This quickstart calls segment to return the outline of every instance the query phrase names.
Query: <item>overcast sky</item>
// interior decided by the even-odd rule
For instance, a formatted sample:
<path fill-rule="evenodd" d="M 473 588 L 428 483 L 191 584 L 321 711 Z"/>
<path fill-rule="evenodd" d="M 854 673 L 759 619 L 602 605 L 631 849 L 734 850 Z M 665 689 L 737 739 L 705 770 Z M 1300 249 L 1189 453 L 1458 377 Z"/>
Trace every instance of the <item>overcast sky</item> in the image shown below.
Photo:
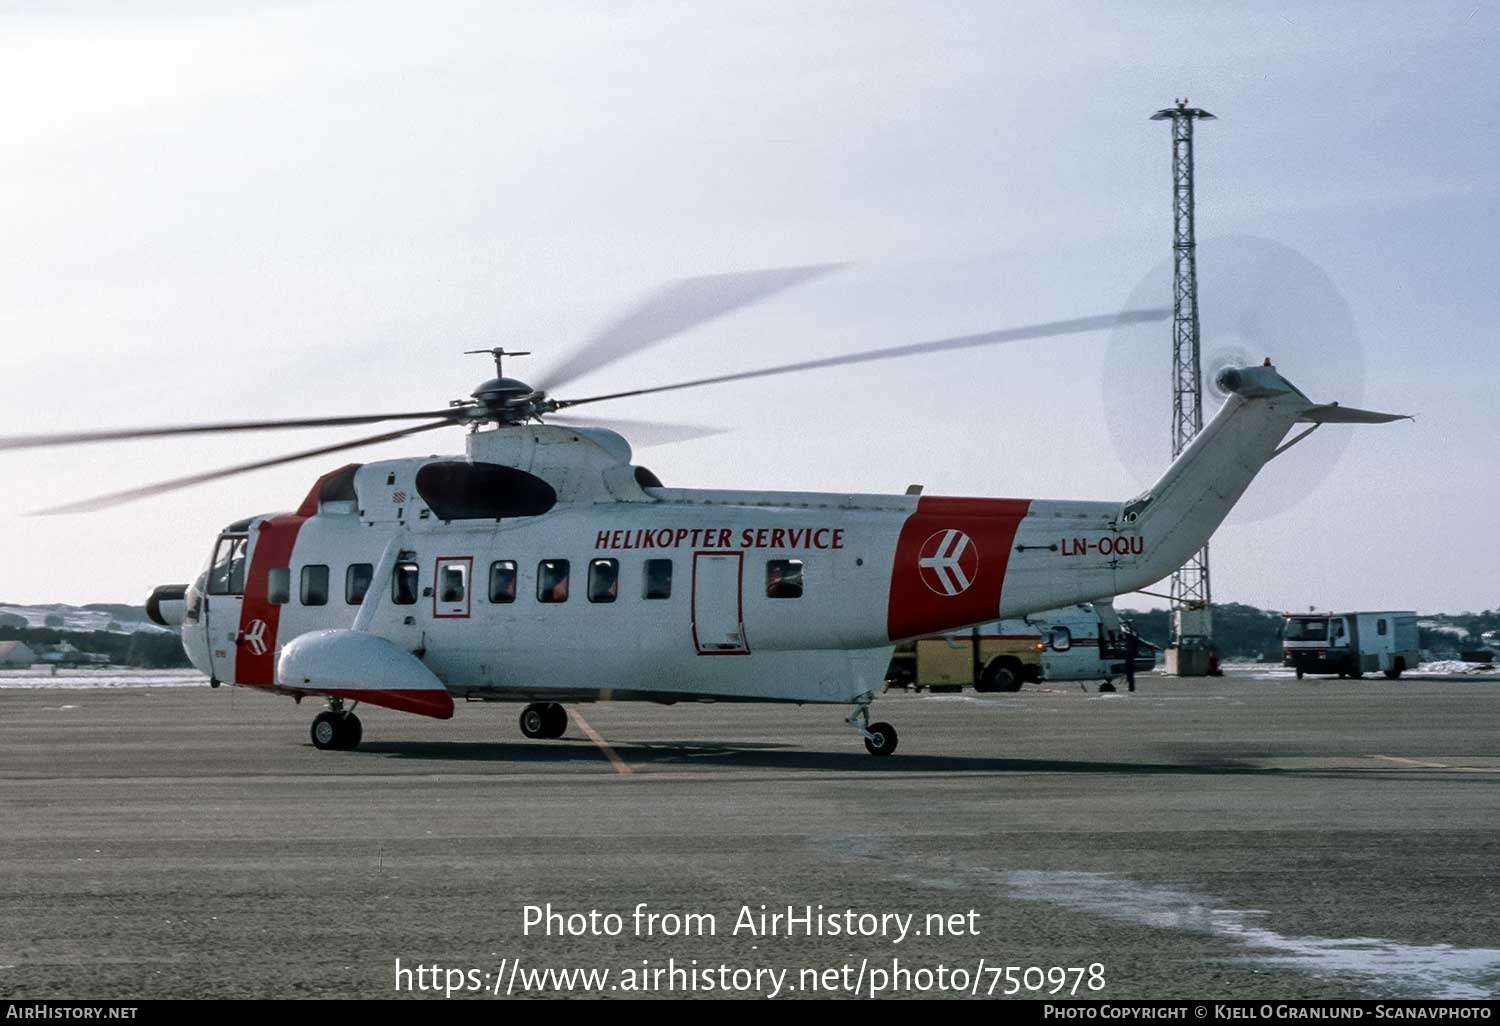
<path fill-rule="evenodd" d="M 1171 246 L 1169 130 L 1147 116 L 1182 95 L 1220 117 L 1198 129 L 1199 235 L 1206 352 L 1268 356 L 1310 395 L 1419 416 L 1415 424 L 1321 430 L 1252 485 L 1249 508 L 1214 538 L 1214 599 L 1273 607 L 1476 609 L 1499 606 L 1496 329 L 1500 321 L 1500 17 L 1495 4 L 1221 4 L 759 3 L 267 4 L 8 4 L 0 16 L 0 435 L 88 427 L 431 408 L 468 393 L 489 368 L 462 350 L 503 344 L 536 352 L 509 370 L 540 375 L 594 329 L 659 283 L 688 275 L 838 260 L 853 266 L 579 381 L 580 394 L 931 338 L 1170 302 L 1161 268 Z M 919 481 L 929 493 L 1120 500 L 1168 458 L 1169 325 L 1137 338 L 1099 335 L 852 368 L 612 404 L 611 415 L 725 425 L 734 433 L 636 453 L 670 485 L 898 492 Z M 141 601 L 152 585 L 191 579 L 223 524 L 253 513 L 292 508 L 334 456 L 89 515 L 28 519 L 25 510 L 357 435 L 355 428 L 0 454 L 0 601 Z M 463 449 L 458 430 L 358 452 L 361 460 Z"/>

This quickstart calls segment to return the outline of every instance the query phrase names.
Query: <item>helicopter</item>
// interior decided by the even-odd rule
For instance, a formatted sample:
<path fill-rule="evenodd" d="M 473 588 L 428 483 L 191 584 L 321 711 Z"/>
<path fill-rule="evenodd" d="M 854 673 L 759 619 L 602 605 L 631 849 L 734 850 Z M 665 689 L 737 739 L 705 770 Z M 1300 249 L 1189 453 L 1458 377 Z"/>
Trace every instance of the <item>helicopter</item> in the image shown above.
<path fill-rule="evenodd" d="M 319 475 L 295 510 L 239 518 L 221 529 L 196 580 L 152 590 L 147 613 L 157 623 L 179 629 L 187 657 L 209 680 L 327 704 L 310 726 L 311 744 L 323 750 L 354 750 L 361 741 L 360 703 L 447 720 L 457 700 L 524 703 L 518 726 L 526 738 L 562 738 L 569 726 L 566 704 L 603 701 L 766 702 L 850 706 L 847 721 L 875 757 L 894 753 L 899 732 L 869 715 L 896 643 L 1077 603 L 1103 603 L 1167 577 L 1203 546 L 1264 465 L 1325 423 L 1387 423 L 1403 416 L 1313 402 L 1270 364 L 1221 370 L 1215 383 L 1228 400 L 1149 490 L 1117 502 L 930 496 L 916 486 L 899 495 L 671 488 L 634 460 L 625 432 L 654 441 L 700 437 L 713 429 L 669 424 L 582 421 L 566 411 L 600 402 L 879 360 L 1096 331 L 1170 317 L 1171 310 L 1148 309 L 1020 327 L 578 397 L 557 397 L 574 380 L 704 322 L 835 269 L 818 265 L 683 279 L 601 330 L 534 385 L 506 374 L 503 360 L 530 354 L 491 348 L 496 375 L 442 410 L 226 422 L 0 437 L 0 450 L 217 433 L 414 421 L 377 434 L 192 475 L 40 511 L 87 512 L 247 472 L 446 428 L 467 429 L 465 454 L 348 463 Z"/>

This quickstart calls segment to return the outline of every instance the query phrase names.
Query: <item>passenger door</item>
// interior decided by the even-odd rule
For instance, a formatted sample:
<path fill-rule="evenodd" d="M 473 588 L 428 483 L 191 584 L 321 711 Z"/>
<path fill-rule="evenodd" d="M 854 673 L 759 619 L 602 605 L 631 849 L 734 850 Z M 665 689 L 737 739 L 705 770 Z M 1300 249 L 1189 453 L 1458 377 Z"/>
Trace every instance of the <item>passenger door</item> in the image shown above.
<path fill-rule="evenodd" d="M 744 628 L 742 599 L 743 553 L 694 553 L 693 570 L 692 617 L 693 638 L 697 652 L 704 655 L 749 654 Z"/>

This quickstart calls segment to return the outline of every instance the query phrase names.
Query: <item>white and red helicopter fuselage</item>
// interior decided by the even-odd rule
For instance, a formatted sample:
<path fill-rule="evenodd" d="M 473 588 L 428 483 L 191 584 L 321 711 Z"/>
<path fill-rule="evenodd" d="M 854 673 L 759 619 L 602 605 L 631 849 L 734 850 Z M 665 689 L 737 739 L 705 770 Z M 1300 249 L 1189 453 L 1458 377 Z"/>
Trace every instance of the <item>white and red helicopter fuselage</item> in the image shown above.
<path fill-rule="evenodd" d="M 895 642 L 1141 589 L 1171 573 L 1205 542 L 1297 421 L 1358 420 L 1361 412 L 1313 404 L 1268 366 L 1238 371 L 1226 405 L 1154 487 L 1130 501 L 1108 502 L 669 489 L 632 463 L 629 445 L 610 430 L 527 424 L 470 433 L 467 456 L 406 459 L 347 466 L 320 478 L 296 512 L 253 517 L 225 529 L 203 574 L 185 590 L 180 617 L 185 647 L 194 665 L 215 680 L 297 696 L 319 695 L 447 719 L 457 698 L 557 703 L 601 700 L 853 703 L 863 711 L 883 679 Z"/>

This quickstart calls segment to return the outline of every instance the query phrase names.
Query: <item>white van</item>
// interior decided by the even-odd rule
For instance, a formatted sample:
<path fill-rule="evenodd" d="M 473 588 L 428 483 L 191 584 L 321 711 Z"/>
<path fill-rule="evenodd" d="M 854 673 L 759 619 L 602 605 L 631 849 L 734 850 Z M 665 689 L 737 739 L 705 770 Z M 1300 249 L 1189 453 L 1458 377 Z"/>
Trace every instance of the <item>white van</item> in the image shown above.
<path fill-rule="evenodd" d="M 1412 610 L 1332 613 L 1286 614 L 1283 631 L 1283 665 L 1295 668 L 1299 680 L 1307 673 L 1336 674 L 1340 677 L 1361 678 L 1365 673 L 1382 672 L 1389 679 L 1398 679 L 1404 671 L 1416 668 L 1420 663 L 1417 616 Z"/>

